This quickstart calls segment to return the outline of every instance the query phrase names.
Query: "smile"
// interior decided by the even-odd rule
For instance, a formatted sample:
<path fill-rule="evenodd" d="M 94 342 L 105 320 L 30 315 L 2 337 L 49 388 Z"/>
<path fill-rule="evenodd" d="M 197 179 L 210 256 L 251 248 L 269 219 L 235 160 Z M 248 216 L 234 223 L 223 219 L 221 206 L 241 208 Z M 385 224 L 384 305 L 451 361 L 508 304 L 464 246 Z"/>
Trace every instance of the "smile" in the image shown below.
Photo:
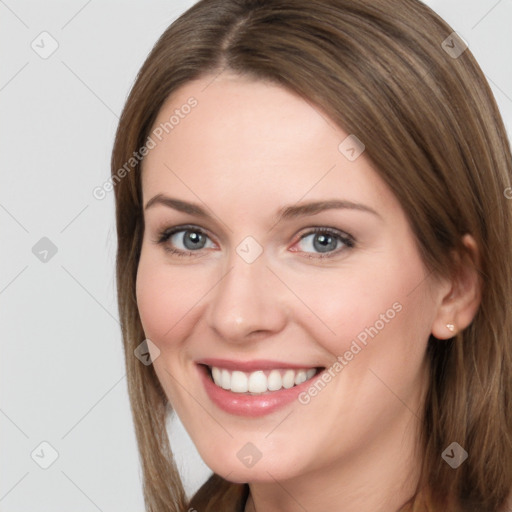
<path fill-rule="evenodd" d="M 311 380 L 317 377 L 326 368 L 322 367 L 313 367 L 299 364 L 295 365 L 277 361 L 256 360 L 248 362 L 219 359 L 203 359 L 195 363 L 208 398 L 215 406 L 232 415 L 251 417 L 260 417 L 269 414 L 295 402 L 299 394 L 311 385 Z"/>

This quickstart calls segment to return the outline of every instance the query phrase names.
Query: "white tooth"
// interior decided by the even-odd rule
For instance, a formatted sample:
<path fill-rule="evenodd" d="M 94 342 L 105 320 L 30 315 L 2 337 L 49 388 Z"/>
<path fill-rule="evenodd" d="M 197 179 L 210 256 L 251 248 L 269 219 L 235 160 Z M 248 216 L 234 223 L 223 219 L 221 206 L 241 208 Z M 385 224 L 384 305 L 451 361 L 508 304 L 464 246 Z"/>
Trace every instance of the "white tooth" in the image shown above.
<path fill-rule="evenodd" d="M 288 389 L 294 386 L 295 372 L 295 371 L 290 369 L 286 371 L 282 379 L 284 389 Z"/>
<path fill-rule="evenodd" d="M 233 392 L 244 393 L 248 391 L 248 379 L 245 373 L 238 371 L 233 371 L 231 377 L 231 391 Z"/>
<path fill-rule="evenodd" d="M 312 368 L 312 369 L 307 370 L 306 374 L 307 380 L 311 379 L 316 373 L 316 369 Z"/>
<path fill-rule="evenodd" d="M 247 374 L 240 371 L 230 371 L 216 367 L 211 367 L 211 372 L 214 383 L 226 390 L 230 390 L 237 393 L 263 393 L 266 391 L 277 391 L 283 388 L 287 389 L 300 384 L 312 378 L 317 372 L 315 368 L 296 370 L 288 369 L 281 375 L 282 370 L 271 370 L 268 376 L 265 376 L 265 372 L 260 370 Z"/>
<path fill-rule="evenodd" d="M 249 374 L 248 385 L 248 391 L 254 393 L 262 393 L 267 391 L 267 379 L 263 371 L 257 371 Z"/>
<path fill-rule="evenodd" d="M 212 367 L 211 370 L 213 379 L 216 385 L 221 386 L 222 378 L 222 373 L 220 369 L 216 367 Z"/>
<path fill-rule="evenodd" d="M 304 370 L 300 370 L 296 373 L 295 380 L 295 384 L 298 385 L 306 381 L 307 379 L 306 371 Z"/>
<path fill-rule="evenodd" d="M 283 384 L 281 376 L 279 370 L 272 370 L 268 376 L 267 379 L 267 386 L 269 391 L 276 391 L 282 388 Z"/>
<path fill-rule="evenodd" d="M 229 390 L 231 387 L 231 376 L 229 371 L 225 369 L 222 369 L 221 378 L 221 387 L 226 390 Z"/>

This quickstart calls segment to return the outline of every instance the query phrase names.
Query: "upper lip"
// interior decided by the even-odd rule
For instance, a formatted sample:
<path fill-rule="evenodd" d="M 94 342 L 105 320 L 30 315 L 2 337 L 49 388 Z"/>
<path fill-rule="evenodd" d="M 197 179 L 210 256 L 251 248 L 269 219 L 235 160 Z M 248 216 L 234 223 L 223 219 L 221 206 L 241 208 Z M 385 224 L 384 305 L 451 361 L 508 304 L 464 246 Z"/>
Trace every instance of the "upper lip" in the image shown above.
<path fill-rule="evenodd" d="M 242 361 L 214 358 L 204 358 L 204 359 L 195 360 L 197 364 L 205 365 L 211 367 L 216 367 L 234 371 L 241 371 L 250 372 L 260 370 L 285 369 L 303 369 L 316 368 L 319 366 L 312 364 L 299 364 L 273 360 L 256 359 L 248 361 Z"/>

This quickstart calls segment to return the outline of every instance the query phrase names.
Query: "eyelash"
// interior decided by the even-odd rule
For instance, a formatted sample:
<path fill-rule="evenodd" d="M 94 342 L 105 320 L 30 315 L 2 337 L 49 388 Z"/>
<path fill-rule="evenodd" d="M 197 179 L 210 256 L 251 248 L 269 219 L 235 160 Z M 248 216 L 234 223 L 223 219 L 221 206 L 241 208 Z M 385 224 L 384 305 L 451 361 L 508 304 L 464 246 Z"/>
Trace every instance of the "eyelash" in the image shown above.
<path fill-rule="evenodd" d="M 327 227 L 315 227 L 303 234 L 296 243 L 308 236 L 314 234 L 326 234 L 332 236 L 342 242 L 345 247 L 323 254 L 317 252 L 315 257 L 308 252 L 306 257 L 310 259 L 323 259 L 333 257 L 345 250 L 354 248 L 356 242 L 352 235 Z M 158 237 L 154 242 L 161 245 L 165 244 L 173 235 L 182 231 L 191 231 L 205 236 L 210 238 L 204 230 L 196 226 L 189 225 L 165 229 L 158 233 Z M 190 256 L 195 257 L 200 250 L 196 251 L 185 251 L 166 246 L 165 249 L 168 252 L 180 257 Z"/>

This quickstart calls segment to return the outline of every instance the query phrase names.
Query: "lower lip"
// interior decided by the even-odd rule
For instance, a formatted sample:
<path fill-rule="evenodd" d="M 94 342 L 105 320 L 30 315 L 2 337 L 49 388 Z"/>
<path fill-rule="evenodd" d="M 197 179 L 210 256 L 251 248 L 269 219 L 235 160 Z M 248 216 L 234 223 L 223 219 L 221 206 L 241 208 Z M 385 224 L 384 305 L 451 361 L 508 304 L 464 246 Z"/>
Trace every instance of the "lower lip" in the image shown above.
<path fill-rule="evenodd" d="M 289 404 L 298 398 L 299 394 L 310 386 L 312 382 L 319 374 L 301 384 L 288 389 L 283 389 L 265 394 L 254 395 L 250 395 L 243 393 L 235 393 L 217 386 L 212 380 L 209 374 L 209 370 L 203 365 L 198 365 L 198 369 L 206 391 L 211 401 L 221 409 L 228 413 L 240 416 L 253 417 L 263 416 L 271 413 Z"/>

